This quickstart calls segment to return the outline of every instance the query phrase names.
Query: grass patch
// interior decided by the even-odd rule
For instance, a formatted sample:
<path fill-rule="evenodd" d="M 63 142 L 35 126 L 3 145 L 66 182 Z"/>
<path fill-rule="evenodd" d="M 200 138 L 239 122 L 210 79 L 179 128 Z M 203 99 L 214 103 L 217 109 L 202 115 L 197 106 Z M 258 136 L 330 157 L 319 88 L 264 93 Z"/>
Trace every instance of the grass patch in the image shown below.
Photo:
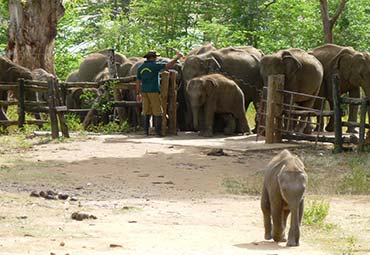
<path fill-rule="evenodd" d="M 350 172 L 346 173 L 338 187 L 338 194 L 365 195 L 370 195 L 370 169 L 368 157 L 363 156 L 359 158 L 349 158 L 348 164 L 350 168 Z"/>
<path fill-rule="evenodd" d="M 257 182 L 247 181 L 245 180 L 241 181 L 231 178 L 226 178 L 228 179 L 224 179 L 222 184 L 225 188 L 227 193 L 238 195 L 259 195 L 261 194 L 262 186 L 262 182 Z"/>
<path fill-rule="evenodd" d="M 330 207 L 329 202 L 322 200 L 309 200 L 305 202 L 305 206 L 303 220 L 303 224 L 306 225 L 313 226 L 317 226 L 321 227 L 324 226 L 324 223 L 327 216 L 328 216 Z"/>

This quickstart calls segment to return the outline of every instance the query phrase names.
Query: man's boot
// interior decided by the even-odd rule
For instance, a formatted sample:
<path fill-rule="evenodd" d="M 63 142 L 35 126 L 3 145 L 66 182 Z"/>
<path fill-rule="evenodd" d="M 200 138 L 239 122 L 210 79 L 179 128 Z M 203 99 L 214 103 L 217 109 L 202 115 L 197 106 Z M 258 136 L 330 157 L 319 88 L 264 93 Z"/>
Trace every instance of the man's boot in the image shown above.
<path fill-rule="evenodd" d="M 162 136 L 162 116 L 154 116 L 154 118 L 155 132 L 157 136 Z"/>
<path fill-rule="evenodd" d="M 151 115 L 144 115 L 144 124 L 143 122 L 144 127 L 144 131 L 145 135 L 149 136 L 150 120 Z"/>

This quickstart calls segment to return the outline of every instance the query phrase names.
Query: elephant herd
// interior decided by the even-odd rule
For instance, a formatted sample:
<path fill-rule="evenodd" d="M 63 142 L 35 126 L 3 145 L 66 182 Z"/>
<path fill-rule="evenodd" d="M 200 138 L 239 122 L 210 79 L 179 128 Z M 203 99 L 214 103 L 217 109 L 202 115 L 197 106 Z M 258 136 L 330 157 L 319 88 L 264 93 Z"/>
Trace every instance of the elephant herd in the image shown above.
<path fill-rule="evenodd" d="M 177 95 L 178 107 L 177 119 L 178 127 L 181 131 L 200 131 L 201 135 L 212 136 L 213 132 L 221 131 L 227 134 L 256 132 L 256 126 L 252 131 L 244 114 L 251 103 L 258 109 L 262 88 L 267 85 L 268 75 L 281 74 L 285 75 L 285 89 L 292 91 L 326 98 L 332 110 L 333 106 L 331 78 L 335 72 L 340 75 L 340 90 L 341 94 L 349 92 L 351 97 L 360 97 L 360 87 L 368 99 L 370 95 L 370 54 L 358 51 L 350 47 L 327 44 L 318 47 L 308 52 L 295 48 L 281 50 L 273 54 L 266 55 L 260 50 L 250 46 L 229 47 L 217 49 L 212 44 L 206 44 L 189 52 L 184 61 L 178 63 L 173 67 L 178 73 L 177 77 L 178 91 Z M 98 52 L 89 54 L 80 64 L 79 68 L 69 75 L 66 82 L 97 82 L 109 78 L 108 61 L 109 56 L 107 49 Z M 0 81 L 9 82 L 15 81 L 20 78 L 29 79 L 45 80 L 52 75 L 41 69 L 31 71 L 13 63 L 5 57 L 0 57 Z M 116 68 L 119 77 L 135 75 L 138 68 L 146 59 L 140 57 L 128 57 L 116 52 L 115 57 Z M 86 89 L 76 88 L 68 93 L 66 103 L 69 108 L 83 108 L 83 103 L 82 95 Z M 134 118 L 137 122 L 140 117 L 140 112 L 118 107 L 116 114 L 121 122 L 127 120 L 131 123 Z M 300 96 L 294 96 L 294 103 L 303 107 L 320 109 L 320 105 L 311 98 Z M 116 100 L 125 100 L 132 101 L 136 100 L 135 92 L 121 91 L 115 94 Z M 311 127 L 303 121 L 295 127 L 298 131 L 310 132 Z M 357 117 L 357 107 L 351 107 L 349 113 L 349 121 L 355 121 Z M 326 127 L 326 131 L 332 131 L 334 127 L 332 118 Z M 5 111 L 1 108 L 0 115 L 0 120 L 6 119 Z M 0 100 L 6 100 L 7 92 L 0 92 Z M 163 58 L 159 61 L 169 61 L 169 59 Z M 97 91 L 91 90 L 95 96 Z"/>
<path fill-rule="evenodd" d="M 326 44 L 307 52 L 301 49 L 293 48 L 281 50 L 273 54 L 265 55 L 262 51 L 250 46 L 230 47 L 219 49 L 207 45 L 192 51 L 184 62 L 182 68 L 183 93 L 179 92 L 186 98 L 179 100 L 183 115 L 179 114 L 184 119 L 179 119 L 180 128 L 187 130 L 200 130 L 200 134 L 207 136 L 212 135 L 212 122 L 214 130 L 218 126 L 216 122 L 227 119 L 228 123 L 224 124 L 229 133 L 231 127 L 234 122 L 234 132 L 249 132 L 250 128 L 245 120 L 240 117 L 242 114 L 236 111 L 245 111 L 252 102 L 256 110 L 258 108 L 261 90 L 267 83 L 268 76 L 282 74 L 285 78 L 285 90 L 316 96 L 324 97 L 328 102 L 331 109 L 333 109 L 332 88 L 332 74 L 339 74 L 340 80 L 340 94 L 349 93 L 351 97 L 360 97 L 360 88 L 362 88 L 367 98 L 370 98 L 370 57 L 369 53 L 360 52 L 350 47 L 339 46 L 334 44 Z M 303 107 L 320 109 L 318 102 L 312 97 L 296 95 L 292 98 L 295 104 Z M 302 121 L 294 128 L 300 132 L 310 133 L 313 129 L 306 121 Z M 227 83 L 237 85 L 243 94 L 230 92 L 229 87 L 218 85 Z M 349 121 L 356 121 L 357 115 L 357 107 L 351 107 L 349 114 Z M 326 131 L 333 131 L 333 120 L 332 117 L 326 127 Z M 244 98 L 244 109 L 239 105 L 241 94 Z M 213 87 L 214 95 L 210 91 L 209 87 Z M 230 99 L 234 107 L 228 106 Z M 257 132 L 255 127 L 252 132 Z"/>

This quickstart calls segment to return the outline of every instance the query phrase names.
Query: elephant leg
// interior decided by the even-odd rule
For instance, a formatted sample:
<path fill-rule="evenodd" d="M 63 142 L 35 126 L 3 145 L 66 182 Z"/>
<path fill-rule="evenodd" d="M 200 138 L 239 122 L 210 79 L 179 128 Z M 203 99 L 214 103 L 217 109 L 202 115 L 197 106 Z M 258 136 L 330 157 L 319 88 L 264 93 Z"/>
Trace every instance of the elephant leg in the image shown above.
<path fill-rule="evenodd" d="M 299 225 L 301 225 L 303 217 L 304 209 L 304 199 L 302 199 L 301 203 L 300 201 L 299 210 Z"/>
<path fill-rule="evenodd" d="M 214 118 L 216 107 L 215 103 L 216 101 L 210 98 L 209 98 L 205 106 L 205 112 L 204 110 L 205 118 L 205 130 L 203 135 L 207 137 L 209 137 L 213 136 L 213 126 Z"/>
<path fill-rule="evenodd" d="M 310 134 L 312 133 L 313 127 L 311 123 L 311 117 L 307 116 L 301 116 L 297 126 L 296 129 L 296 131 L 301 133 Z M 313 108 L 314 102 L 315 101 L 314 99 L 310 99 L 299 104 L 303 107 L 309 108 Z"/>
<path fill-rule="evenodd" d="M 261 200 L 261 207 L 263 214 L 264 220 L 264 224 L 265 234 L 264 236 L 265 240 L 271 240 L 272 238 L 272 233 L 271 214 L 270 202 L 269 197 L 266 188 L 263 188 Z"/>
<path fill-rule="evenodd" d="M 330 117 L 329 120 L 329 121 L 326 127 L 325 126 L 325 130 L 329 132 L 333 132 L 334 130 L 334 117 Z M 329 104 L 330 110 L 333 110 L 334 108 L 333 102 L 332 100 L 328 100 Z"/>
<path fill-rule="evenodd" d="M 349 107 L 349 114 L 348 121 L 351 122 L 357 122 L 358 106 L 359 105 L 354 105 L 350 104 Z M 349 97 L 354 98 L 360 98 L 360 88 L 355 88 L 349 91 Z M 347 129 L 347 133 L 357 133 L 357 131 L 355 129 L 355 127 L 348 127 Z"/>
<path fill-rule="evenodd" d="M 287 240 L 286 241 L 286 236 L 285 232 L 286 232 L 287 219 L 290 212 L 289 210 L 283 210 L 283 227 L 282 242 L 286 242 Z"/>
<path fill-rule="evenodd" d="M 273 221 L 272 233 L 272 237 L 275 242 L 281 242 L 283 239 L 283 229 L 284 231 L 283 222 L 283 210 L 282 206 L 281 201 L 277 201 L 272 198 L 271 200 L 273 201 L 271 205 L 272 223 Z"/>
<path fill-rule="evenodd" d="M 322 132 L 324 128 L 324 118 L 319 116 L 317 116 L 316 119 L 316 123 L 317 123 L 316 127 L 314 131 L 318 132 L 318 131 Z M 317 110 L 320 110 L 321 108 L 321 100 L 317 99 L 314 104 L 313 108 Z M 320 126 L 319 124 L 320 122 Z"/>
<path fill-rule="evenodd" d="M 299 209 L 300 205 L 298 203 L 297 207 L 293 208 L 291 208 L 291 219 L 290 230 L 289 230 L 287 246 L 299 246 L 300 230 L 299 218 L 300 216 Z"/>
<path fill-rule="evenodd" d="M 199 128 L 198 128 L 200 132 L 199 133 L 200 136 L 203 136 L 206 131 L 205 120 L 206 116 L 205 112 L 206 108 L 205 106 L 201 106 L 199 109 L 198 118 L 198 124 Z M 195 118 L 194 114 L 192 114 L 192 118 Z"/>
<path fill-rule="evenodd" d="M 223 116 L 225 123 L 226 124 L 223 130 L 225 136 L 226 135 L 233 135 L 235 132 L 237 128 L 237 122 L 233 115 L 229 114 L 225 114 L 225 116 Z"/>

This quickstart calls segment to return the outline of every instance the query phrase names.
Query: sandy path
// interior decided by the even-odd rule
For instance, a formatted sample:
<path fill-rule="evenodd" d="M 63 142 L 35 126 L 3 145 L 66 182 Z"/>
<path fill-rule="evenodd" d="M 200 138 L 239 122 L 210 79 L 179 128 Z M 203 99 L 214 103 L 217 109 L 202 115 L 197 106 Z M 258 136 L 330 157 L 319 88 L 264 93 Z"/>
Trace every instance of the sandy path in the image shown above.
<path fill-rule="evenodd" d="M 229 157 L 212 157 L 205 155 L 208 150 L 154 143 L 110 142 L 103 137 L 66 143 L 35 146 L 32 151 L 14 157 L 27 161 L 46 164 L 19 171 L 15 185 L 5 185 L 0 200 L 0 254 L 68 254 L 72 255 L 115 254 L 294 254 L 335 254 L 337 244 L 319 245 L 313 242 L 316 232 L 305 228 L 301 240 L 301 246 L 296 248 L 286 248 L 284 243 L 280 244 L 263 241 L 263 225 L 258 196 L 236 196 L 227 194 L 223 182 L 227 178 L 247 178 L 251 168 L 259 174 L 274 153 L 270 152 L 247 154 L 231 152 Z M 346 231 L 346 236 L 355 234 L 360 230 L 362 239 L 370 238 L 370 197 L 347 197 L 343 198 L 330 198 L 332 208 L 328 220 Z M 29 197 L 27 192 L 16 193 L 17 190 L 40 189 L 47 187 L 48 183 L 52 188 L 76 194 L 78 202 L 49 201 L 42 199 Z M 99 219 L 77 222 L 69 219 L 73 211 L 82 211 L 96 215 Z M 25 171 L 31 175 L 37 173 L 37 179 L 33 180 L 21 178 Z M 359 254 L 367 254 L 370 247 L 360 247 Z M 5 164 L 11 166 L 17 162 L 8 158 Z M 110 249 L 109 244 L 118 244 L 123 246 Z M 46 178 L 45 176 L 55 176 L 55 180 Z M 61 173 L 63 178 L 57 179 Z M 62 241 L 65 245 L 59 246 Z"/>

